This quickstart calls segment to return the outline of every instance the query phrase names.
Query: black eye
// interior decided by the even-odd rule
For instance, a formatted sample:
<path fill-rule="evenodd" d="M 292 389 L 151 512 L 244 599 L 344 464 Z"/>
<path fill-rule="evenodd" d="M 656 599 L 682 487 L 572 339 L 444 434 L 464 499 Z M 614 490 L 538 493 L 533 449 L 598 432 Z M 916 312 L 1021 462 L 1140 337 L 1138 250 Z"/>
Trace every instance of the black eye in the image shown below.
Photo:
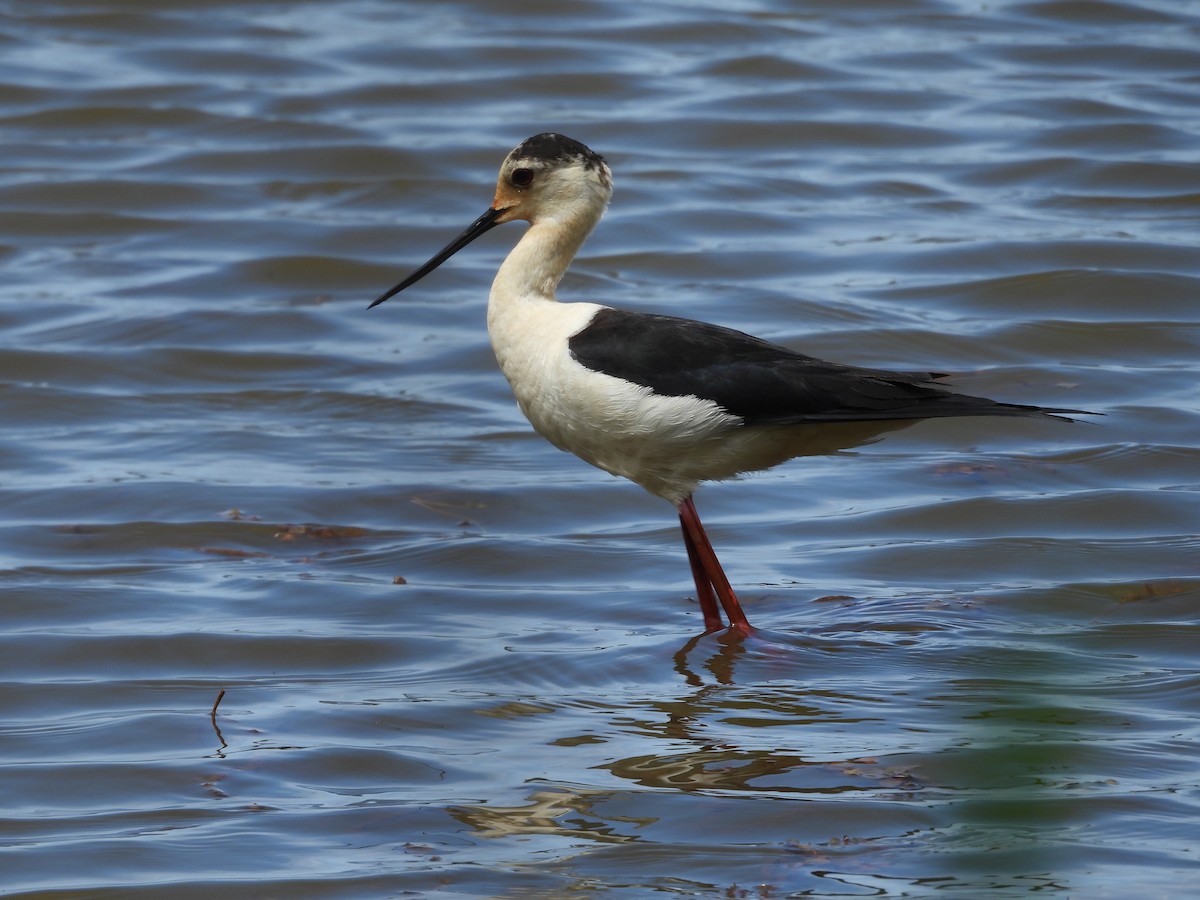
<path fill-rule="evenodd" d="M 512 171 L 511 180 L 514 185 L 518 187 L 528 187 L 534 179 L 534 173 L 532 169 L 526 168 L 519 168 Z"/>

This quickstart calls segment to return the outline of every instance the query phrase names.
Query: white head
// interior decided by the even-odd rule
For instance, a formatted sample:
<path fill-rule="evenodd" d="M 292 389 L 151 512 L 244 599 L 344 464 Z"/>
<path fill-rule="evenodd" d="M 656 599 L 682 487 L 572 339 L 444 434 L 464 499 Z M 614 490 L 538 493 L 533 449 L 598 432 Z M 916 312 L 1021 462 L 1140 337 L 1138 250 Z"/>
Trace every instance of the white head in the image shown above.
<path fill-rule="evenodd" d="M 509 153 L 501 167 L 493 207 L 498 211 L 497 224 L 522 218 L 532 223 L 540 220 L 586 217 L 594 223 L 604 211 L 612 193 L 611 171 L 602 157 L 583 144 L 560 134 L 544 133 L 528 139 Z"/>

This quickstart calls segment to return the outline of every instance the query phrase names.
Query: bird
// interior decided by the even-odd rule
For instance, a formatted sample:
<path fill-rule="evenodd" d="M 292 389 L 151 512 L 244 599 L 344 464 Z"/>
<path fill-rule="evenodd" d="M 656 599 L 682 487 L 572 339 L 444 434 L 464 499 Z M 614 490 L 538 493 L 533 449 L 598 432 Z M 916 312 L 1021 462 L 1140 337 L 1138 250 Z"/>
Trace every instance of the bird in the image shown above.
<path fill-rule="evenodd" d="M 612 173 L 604 158 L 581 142 L 554 132 L 531 136 L 507 154 L 501 166 L 492 205 L 438 253 L 367 306 L 373 308 L 413 285 L 470 243 L 500 224 L 523 219 L 529 226 L 497 271 L 488 297 L 487 324 L 491 345 L 518 405 L 535 430 L 554 445 L 611 474 L 626 478 L 676 507 L 706 633 L 725 630 L 745 636 L 753 631 L 697 514 L 692 494 L 700 484 L 763 470 L 799 456 L 832 454 L 928 418 L 979 416 L 1068 418 L 1088 411 L 1007 403 L 953 392 L 941 383 L 945 373 L 876 369 L 825 361 L 734 329 L 675 316 L 625 310 L 590 302 L 559 302 L 555 288 L 607 208 L 613 191 Z"/>

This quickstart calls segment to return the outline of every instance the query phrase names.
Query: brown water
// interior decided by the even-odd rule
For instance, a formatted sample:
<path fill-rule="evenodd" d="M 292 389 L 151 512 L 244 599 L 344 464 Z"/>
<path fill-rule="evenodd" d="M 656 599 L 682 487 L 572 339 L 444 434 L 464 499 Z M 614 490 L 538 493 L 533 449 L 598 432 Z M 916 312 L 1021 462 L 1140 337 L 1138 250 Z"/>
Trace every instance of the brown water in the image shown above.
<path fill-rule="evenodd" d="M 1158 2 L 427 3 L 47 2 L 0 8 L 0 324 L 0 710 L 0 895 L 25 898 L 742 897 L 1181 897 L 1200 876 L 1200 391 L 1200 2 Z M 614 205 L 561 289 L 564 297 L 713 320 L 849 363 L 955 372 L 958 388 L 1011 401 L 1097 409 L 1097 423 L 962 421 L 925 423 L 847 456 L 808 460 L 699 493 L 699 507 L 758 633 L 743 643 L 703 636 L 673 510 L 554 449 L 529 432 L 492 360 L 483 325 L 488 280 L 520 227 L 490 235 L 404 297 L 368 313 L 365 304 L 484 210 L 503 153 L 531 133 L 560 130 L 606 154 L 617 175 Z"/>

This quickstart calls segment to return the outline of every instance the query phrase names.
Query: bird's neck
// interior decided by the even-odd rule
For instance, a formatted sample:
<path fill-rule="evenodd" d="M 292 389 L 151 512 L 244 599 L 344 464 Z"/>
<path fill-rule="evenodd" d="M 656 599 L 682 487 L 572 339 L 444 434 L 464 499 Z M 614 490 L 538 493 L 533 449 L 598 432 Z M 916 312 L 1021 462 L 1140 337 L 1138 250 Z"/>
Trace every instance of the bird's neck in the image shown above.
<path fill-rule="evenodd" d="M 506 300 L 532 299 L 554 301 L 556 288 L 571 262 L 596 223 L 597 217 L 583 215 L 570 218 L 542 220 L 532 224 L 499 268 L 492 287 L 491 304 L 495 305 Z"/>

